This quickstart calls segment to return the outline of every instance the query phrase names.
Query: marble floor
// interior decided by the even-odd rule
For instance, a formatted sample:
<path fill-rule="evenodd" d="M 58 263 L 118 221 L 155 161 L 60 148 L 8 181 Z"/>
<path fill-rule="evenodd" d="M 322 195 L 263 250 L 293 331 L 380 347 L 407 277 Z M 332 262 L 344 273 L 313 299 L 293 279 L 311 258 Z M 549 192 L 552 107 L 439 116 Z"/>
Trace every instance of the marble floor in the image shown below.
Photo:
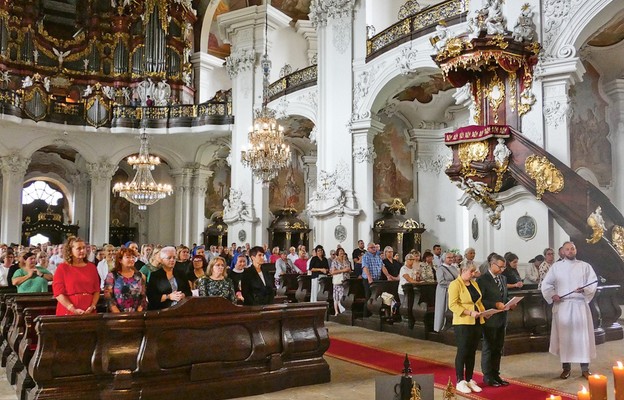
<path fill-rule="evenodd" d="M 332 381 L 329 383 L 289 389 L 278 392 L 244 398 L 248 400 L 305 400 L 309 399 L 320 400 L 375 400 L 375 377 L 384 376 L 383 373 L 329 357 L 326 358 L 331 368 Z M 586 381 L 580 375 L 579 366 L 573 366 L 573 374 L 569 380 L 559 380 L 560 368 L 558 358 L 548 353 L 532 353 L 519 355 L 505 356 L 502 361 L 502 376 L 512 379 L 558 389 L 570 393 L 576 393 Z M 403 352 L 452 364 L 455 356 L 455 347 L 406 337 L 388 333 L 382 333 L 356 327 L 350 327 L 329 322 L 327 326 L 331 337 L 341 338 L 390 350 Z M 611 366 L 618 360 L 624 360 L 624 341 L 614 341 L 597 346 L 597 358 L 591 365 L 591 370 L 609 377 L 609 391 L 613 394 Z M 3 370 L 0 374 L 0 400 L 16 400 L 14 388 L 8 383 Z M 435 400 L 442 400 L 442 390 L 435 390 Z M 477 352 L 477 365 L 480 365 L 480 353 Z M 541 399 L 525 399 L 529 400 L 543 400 Z"/>

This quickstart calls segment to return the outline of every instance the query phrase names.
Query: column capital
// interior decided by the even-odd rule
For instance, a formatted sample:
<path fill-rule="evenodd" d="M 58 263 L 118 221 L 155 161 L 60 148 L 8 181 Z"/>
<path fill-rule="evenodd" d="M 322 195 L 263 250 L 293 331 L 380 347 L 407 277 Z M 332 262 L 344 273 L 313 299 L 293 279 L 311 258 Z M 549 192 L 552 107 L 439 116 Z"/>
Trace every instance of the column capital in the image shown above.
<path fill-rule="evenodd" d="M 32 159 L 24 157 L 17 153 L 14 153 L 0 158 L 0 167 L 3 177 L 10 174 L 20 176 L 24 176 L 27 170 L 31 160 Z"/>
<path fill-rule="evenodd" d="M 578 82 L 582 81 L 582 77 L 586 71 L 580 58 L 576 57 L 572 57 L 570 58 L 559 58 L 543 60 L 536 69 L 536 76 L 543 81 L 542 82 L 545 87 L 556 85 L 565 84 L 566 89 Z"/>
<path fill-rule="evenodd" d="M 230 57 L 226 57 L 226 70 L 231 79 L 234 79 L 240 73 L 246 71 L 252 70 L 255 64 L 256 59 L 256 55 L 254 49 L 240 49 L 231 53 Z"/>
<path fill-rule="evenodd" d="M 87 171 L 92 181 L 103 181 L 112 179 L 113 176 L 117 170 L 119 166 L 104 162 L 97 163 L 86 163 Z"/>
<path fill-rule="evenodd" d="M 330 20 L 339 19 L 351 17 L 356 1 L 354 0 L 312 0 L 310 7 L 310 13 L 308 14 L 311 22 L 315 27 L 326 26 L 329 19 Z"/>

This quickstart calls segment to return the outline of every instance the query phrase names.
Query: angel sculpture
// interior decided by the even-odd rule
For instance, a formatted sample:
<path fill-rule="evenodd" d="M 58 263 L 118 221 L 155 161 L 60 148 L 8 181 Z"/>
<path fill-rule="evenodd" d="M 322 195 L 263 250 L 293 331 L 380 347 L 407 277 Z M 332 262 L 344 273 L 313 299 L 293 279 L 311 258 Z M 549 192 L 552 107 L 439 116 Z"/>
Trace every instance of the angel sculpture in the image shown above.
<path fill-rule="evenodd" d="M 92 89 L 91 85 L 87 85 L 83 92 L 83 97 L 87 97 L 91 95 L 93 92 L 93 87 Z"/>
<path fill-rule="evenodd" d="M 594 212 L 590 214 L 587 220 L 588 225 L 592 228 L 593 232 L 590 238 L 586 239 L 587 243 L 594 244 L 599 242 L 603 236 L 603 235 L 606 230 L 604 218 L 602 216 L 602 211 L 599 205 Z"/>
<path fill-rule="evenodd" d="M 53 52 L 57 57 L 59 62 L 59 68 L 62 68 L 63 63 L 64 59 L 72 52 L 69 50 L 62 52 L 55 48 L 52 48 Z"/>
<path fill-rule="evenodd" d="M 0 80 L 3 84 L 4 89 L 8 88 L 9 84 L 11 80 L 8 69 L 7 71 L 4 71 L 0 72 Z"/>
<path fill-rule="evenodd" d="M 31 77 L 30 76 L 26 76 L 22 81 L 22 88 L 27 88 L 33 85 L 33 81 Z"/>
<path fill-rule="evenodd" d="M 46 92 L 50 92 L 51 81 L 49 77 L 45 76 L 43 80 L 43 85 L 46 91 Z"/>

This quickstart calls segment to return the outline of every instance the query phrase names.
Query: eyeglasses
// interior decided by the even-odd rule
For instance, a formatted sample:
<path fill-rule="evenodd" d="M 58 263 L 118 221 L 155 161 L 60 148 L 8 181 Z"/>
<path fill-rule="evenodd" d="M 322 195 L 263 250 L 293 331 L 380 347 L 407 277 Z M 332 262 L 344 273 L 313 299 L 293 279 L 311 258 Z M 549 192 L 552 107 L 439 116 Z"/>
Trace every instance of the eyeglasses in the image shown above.
<path fill-rule="evenodd" d="M 506 265 L 502 265 L 502 266 L 498 264 L 496 264 L 497 267 L 501 269 L 506 269 Z"/>

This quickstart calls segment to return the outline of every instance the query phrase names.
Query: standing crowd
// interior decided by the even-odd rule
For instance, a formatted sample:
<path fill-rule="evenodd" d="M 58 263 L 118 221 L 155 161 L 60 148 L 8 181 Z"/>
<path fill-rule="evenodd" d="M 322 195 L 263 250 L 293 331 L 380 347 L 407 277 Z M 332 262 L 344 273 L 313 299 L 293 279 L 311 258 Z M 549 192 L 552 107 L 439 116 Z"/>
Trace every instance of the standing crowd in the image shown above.
<path fill-rule="evenodd" d="M 483 384 L 495 387 L 509 385 L 499 374 L 508 313 L 516 306 L 507 304 L 510 290 L 540 288 L 547 303 L 553 305 L 550 352 L 561 357 L 563 379 L 570 377 L 571 363 L 580 363 L 583 377 L 589 377 L 589 360 L 595 356 L 593 324 L 588 305 L 595 292 L 598 280 L 591 266 L 576 259 L 576 248 L 572 242 L 566 242 L 559 250 L 559 260 L 555 261 L 554 249 L 549 248 L 529 261 L 529 267 L 523 278 L 518 269 L 518 256 L 510 252 L 503 256 L 492 252 L 482 264 L 475 261 L 475 249 L 467 248 L 462 256 L 457 250 L 443 253 L 440 244 L 421 253 L 415 249 L 406 254 L 402 263 L 390 245 L 382 249 L 378 244 L 360 241 L 350 256 L 340 245 L 327 256 L 324 247 L 317 244 L 310 258 L 304 245 L 287 249 L 264 246 L 202 246 L 159 246 L 129 242 L 119 248 L 109 245 L 99 248 L 73 236 L 65 244 L 30 247 L 0 245 L 0 286 L 13 287 L 20 293 L 52 291 L 57 301 L 57 315 L 78 315 L 96 312 L 102 294 L 108 311 L 114 313 L 166 309 L 191 296 L 217 296 L 241 305 L 262 305 L 273 303 L 276 288 L 281 287 L 283 274 L 307 274 L 311 276 L 311 301 L 317 301 L 318 277 L 330 275 L 333 285 L 334 313 L 344 312 L 341 302 L 344 292 L 342 283 L 349 278 L 362 279 L 366 298 L 370 297 L 372 283 L 379 280 L 398 281 L 398 303 L 405 301 L 403 284 L 436 283 L 434 331 L 447 330 L 445 314 L 451 312 L 457 348 L 456 360 L 457 390 L 463 393 L 480 392 L 481 388 L 473 379 L 476 350 L 482 339 L 482 360 Z M 274 274 L 262 267 L 266 262 L 275 264 Z"/>

